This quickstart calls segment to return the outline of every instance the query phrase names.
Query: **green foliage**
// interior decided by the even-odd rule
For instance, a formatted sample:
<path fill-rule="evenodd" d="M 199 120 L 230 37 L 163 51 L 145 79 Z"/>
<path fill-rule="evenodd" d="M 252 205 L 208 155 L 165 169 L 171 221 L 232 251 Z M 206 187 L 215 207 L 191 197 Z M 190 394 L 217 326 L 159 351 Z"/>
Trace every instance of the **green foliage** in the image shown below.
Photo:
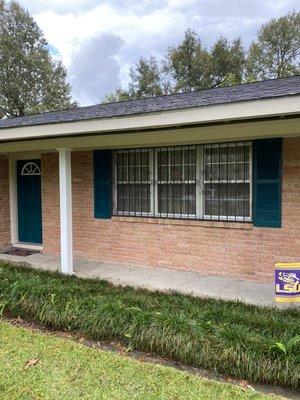
<path fill-rule="evenodd" d="M 134 360 L 123 355 L 118 355 L 111 351 L 101 351 L 97 349 L 89 348 L 80 343 L 39 332 L 35 332 L 0 321 L 0 344 L 0 360 L 1 370 L 6 372 L 0 374 L 0 382 L 1 400 L 39 399 L 52 400 L 61 399 L 65 400 L 82 399 L 86 400 L 103 399 L 133 400 L 176 400 L 251 400 L 278 400 L 282 397 L 264 395 L 247 388 L 244 384 L 242 388 L 229 384 L 201 378 L 193 374 L 180 371 L 173 368 L 146 362 L 141 360 Z"/>
<path fill-rule="evenodd" d="M 159 68 L 157 60 L 153 55 L 149 59 L 141 58 L 135 66 L 135 68 L 131 68 L 130 73 L 130 78 L 129 91 L 131 98 L 135 99 L 147 97 L 153 97 L 162 95 L 163 91 L 161 77 Z"/>
<path fill-rule="evenodd" d="M 19 116 L 70 107 L 76 105 L 71 102 L 70 87 L 66 82 L 66 71 L 60 61 L 56 61 L 52 59 L 48 48 L 48 44 L 37 24 L 27 11 L 14 1 L 8 3 L 0 0 L 0 117 L 6 117 Z"/>
<path fill-rule="evenodd" d="M 172 79 L 173 83 L 174 92 L 180 92 L 204 89 L 210 87 L 211 82 L 210 75 L 210 54 L 202 45 L 199 37 L 193 30 L 186 30 L 183 41 L 177 46 L 173 46 L 169 48 L 165 64 L 165 69 Z"/>
<path fill-rule="evenodd" d="M 127 347 L 157 354 L 183 363 L 253 381 L 275 384 L 299 389 L 300 365 L 295 352 L 290 353 L 287 360 L 269 348 L 275 343 L 287 343 L 293 338 L 300 335 L 300 311 L 296 309 L 279 310 L 274 308 L 262 308 L 235 302 L 225 302 L 220 300 L 195 298 L 178 294 L 166 294 L 130 288 L 115 287 L 104 281 L 94 280 L 86 280 L 39 271 L 35 271 L 24 267 L 11 266 L 2 262 L 0 266 L 0 302 L 4 312 L 13 316 L 35 321 L 40 324 L 62 330 L 77 332 L 95 340 L 120 341 Z"/>
<path fill-rule="evenodd" d="M 210 87 L 222 86 L 238 84 L 242 82 L 244 75 L 245 59 L 245 55 L 242 43 L 240 38 L 233 40 L 231 44 L 227 39 L 221 37 L 214 45 L 211 51 L 210 58 L 211 67 L 210 65 L 212 81 L 211 80 Z"/>
<path fill-rule="evenodd" d="M 157 60 L 154 56 L 150 56 L 149 59 L 141 57 L 135 65 L 130 68 L 130 81 L 128 90 L 117 89 L 114 93 L 108 94 L 103 103 L 132 100 L 163 95 L 167 90 L 167 89 L 163 80 L 163 75 L 161 69 Z"/>
<path fill-rule="evenodd" d="M 113 92 L 106 95 L 104 100 L 103 101 L 104 104 L 107 103 L 125 101 L 132 100 L 129 91 L 124 90 L 120 88 L 119 88 Z"/>
<path fill-rule="evenodd" d="M 154 56 L 148 59 L 142 58 L 130 71 L 129 90 L 120 89 L 106 98 L 107 102 L 142 98 L 188 91 L 208 89 L 216 87 L 272 78 L 278 78 L 300 74 L 300 13 L 295 11 L 277 19 L 272 19 L 260 28 L 256 40 L 252 43 L 247 53 L 240 38 L 231 41 L 221 36 L 209 49 L 203 46 L 197 33 L 189 29 L 185 33 L 183 40 L 176 46 L 170 46 L 162 64 Z"/>
<path fill-rule="evenodd" d="M 280 353 L 285 355 L 286 357 L 293 356 L 295 356 L 300 362 L 300 335 L 296 335 L 298 336 L 293 337 L 290 339 L 285 343 L 277 342 L 271 346 L 269 350 L 272 351 L 276 351 Z"/>
<path fill-rule="evenodd" d="M 240 83 L 243 79 L 245 62 L 244 50 L 240 39 L 236 39 L 230 42 L 227 39 L 221 38 L 215 43 L 211 50 L 204 48 L 198 35 L 193 31 L 187 29 L 183 41 L 177 46 L 170 47 L 162 64 L 155 57 L 141 58 L 130 70 L 130 78 L 128 90 L 119 89 L 106 97 L 105 102 L 130 100 L 135 99 L 159 96 L 165 94 L 169 94 L 186 91 L 207 89 L 218 86 Z"/>
<path fill-rule="evenodd" d="M 260 28 L 258 32 L 257 39 L 251 44 L 247 61 L 247 72 L 248 80 L 260 80 L 272 78 L 278 78 L 300 74 L 300 12 L 295 11 L 277 19 L 272 19 Z"/>
<path fill-rule="evenodd" d="M 194 31 L 188 30 L 185 34 L 184 40 L 176 47 L 171 47 L 168 52 L 166 63 L 166 70 L 170 75 L 174 83 L 173 91 L 177 92 L 207 89 L 224 85 L 241 83 L 243 77 L 245 60 L 243 47 L 240 39 L 236 39 L 231 42 L 222 37 L 216 41 L 210 50 L 203 47 L 199 37 Z"/>

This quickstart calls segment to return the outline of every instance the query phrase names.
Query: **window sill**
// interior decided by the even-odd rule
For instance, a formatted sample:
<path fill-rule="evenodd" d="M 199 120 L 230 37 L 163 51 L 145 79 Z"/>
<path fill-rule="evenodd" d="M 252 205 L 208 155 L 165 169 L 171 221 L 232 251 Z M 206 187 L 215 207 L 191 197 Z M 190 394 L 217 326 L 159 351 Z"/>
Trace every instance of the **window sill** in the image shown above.
<path fill-rule="evenodd" d="M 112 221 L 120 222 L 133 223 L 141 223 L 167 225 L 172 225 L 191 226 L 209 228 L 229 229 L 233 229 L 252 230 L 253 226 L 252 222 L 241 222 L 223 221 L 201 220 L 196 220 L 161 218 L 142 217 L 120 216 L 113 216 Z"/>

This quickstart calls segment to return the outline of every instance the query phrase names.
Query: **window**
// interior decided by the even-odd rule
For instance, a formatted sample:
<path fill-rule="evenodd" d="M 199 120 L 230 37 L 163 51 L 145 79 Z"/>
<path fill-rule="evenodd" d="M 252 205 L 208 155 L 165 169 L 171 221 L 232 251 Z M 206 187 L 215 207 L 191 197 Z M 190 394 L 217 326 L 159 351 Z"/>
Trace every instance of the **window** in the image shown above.
<path fill-rule="evenodd" d="M 205 212 L 204 217 L 214 219 L 230 219 L 237 220 L 250 218 L 250 147 L 249 143 L 236 143 L 230 144 L 222 144 L 205 146 L 204 151 L 204 166 L 205 164 L 204 183 L 205 203 L 204 208 Z"/>
<path fill-rule="evenodd" d="M 196 212 L 196 147 L 172 148 L 168 147 L 164 148 L 156 149 L 156 156 L 157 192 L 157 213 L 161 216 L 181 216 L 181 217 L 193 215 L 195 218 Z"/>
<path fill-rule="evenodd" d="M 179 218 L 247 221 L 251 220 L 251 142 L 235 142 L 230 143 L 152 148 L 140 149 L 119 150 L 114 153 L 114 201 L 113 214 L 118 215 L 147 216 L 169 218 Z"/>
<path fill-rule="evenodd" d="M 41 171 L 39 167 L 36 163 L 32 162 L 27 162 L 23 167 L 21 172 L 21 176 L 39 176 L 41 175 Z"/>
<path fill-rule="evenodd" d="M 117 172 L 116 170 L 117 180 L 116 200 L 118 207 L 118 213 L 138 215 L 149 215 L 151 208 L 151 197 L 150 193 L 151 189 L 151 181 L 150 177 L 151 173 L 151 164 L 152 150 L 148 149 L 135 149 L 131 150 L 126 150 L 118 151 L 116 162 Z"/>

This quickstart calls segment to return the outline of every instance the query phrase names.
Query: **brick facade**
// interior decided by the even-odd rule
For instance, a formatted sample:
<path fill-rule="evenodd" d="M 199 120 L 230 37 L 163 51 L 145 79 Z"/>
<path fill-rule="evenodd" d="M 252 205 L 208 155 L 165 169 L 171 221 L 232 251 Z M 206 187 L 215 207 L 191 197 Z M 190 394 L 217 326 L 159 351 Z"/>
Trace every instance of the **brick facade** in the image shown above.
<path fill-rule="evenodd" d="M 10 245 L 11 240 L 10 227 L 10 214 L 9 191 L 9 165 L 8 158 L 0 155 L 0 248 L 4 248 Z"/>
<path fill-rule="evenodd" d="M 121 217 L 114 217 L 110 220 L 96 220 L 93 215 L 93 160 L 91 151 L 72 153 L 73 189 L 74 250 L 76 257 L 105 261 L 127 263 L 138 265 L 197 271 L 206 274 L 215 274 L 239 277 L 259 281 L 272 281 L 275 261 L 300 261 L 300 138 L 284 139 L 283 148 L 282 229 L 256 228 L 250 224 L 202 221 L 190 221 Z M 59 213 L 58 158 L 57 154 L 42 154 L 42 181 L 44 253 L 59 254 Z"/>

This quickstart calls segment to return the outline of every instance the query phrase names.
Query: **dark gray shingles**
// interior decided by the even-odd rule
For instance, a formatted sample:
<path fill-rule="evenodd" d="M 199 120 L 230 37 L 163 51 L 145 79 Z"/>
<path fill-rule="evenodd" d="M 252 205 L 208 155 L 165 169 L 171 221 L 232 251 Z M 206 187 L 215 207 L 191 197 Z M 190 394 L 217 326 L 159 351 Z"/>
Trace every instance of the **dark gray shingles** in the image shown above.
<path fill-rule="evenodd" d="M 300 76 L 239 85 L 192 92 L 146 99 L 90 106 L 45 113 L 34 115 L 8 119 L 4 119 L 0 121 L 0 129 L 25 126 L 49 124 L 54 123 L 67 122 L 124 116 L 160 112 L 170 110 L 182 109 L 237 102 L 244 101 L 295 95 L 300 94 Z"/>

